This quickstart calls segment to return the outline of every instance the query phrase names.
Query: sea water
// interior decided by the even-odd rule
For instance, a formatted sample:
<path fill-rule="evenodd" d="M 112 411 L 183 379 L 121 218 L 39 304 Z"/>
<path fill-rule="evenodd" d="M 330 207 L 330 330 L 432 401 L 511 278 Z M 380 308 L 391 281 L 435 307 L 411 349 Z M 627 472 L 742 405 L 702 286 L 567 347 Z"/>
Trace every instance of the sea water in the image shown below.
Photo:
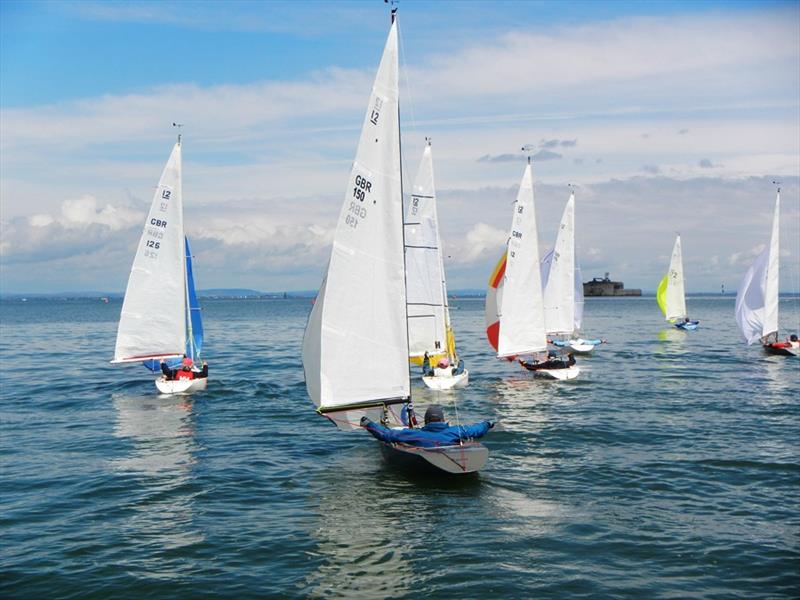
<path fill-rule="evenodd" d="M 796 597 L 800 591 L 800 358 L 769 357 L 739 342 L 731 297 L 689 298 L 690 317 L 702 320 L 698 332 L 681 332 L 665 324 L 653 298 L 586 299 L 585 335 L 609 340 L 589 358 L 579 358 L 580 378 L 563 383 L 534 380 L 520 366 L 494 359 L 483 334 L 483 301 L 455 300 L 452 314 L 459 350 L 470 372 L 470 387 L 456 392 L 428 392 L 415 372 L 412 387 L 418 412 L 433 401 L 444 404 L 450 422 L 495 421 L 499 424 L 483 439 L 491 457 L 478 476 L 429 478 L 398 472 L 382 461 L 376 441 L 364 432 L 342 433 L 314 411 L 304 387 L 300 350 L 309 300 L 205 300 L 206 357 L 210 364 L 209 390 L 192 396 L 157 396 L 150 373 L 137 365 L 111 366 L 120 300 L 8 300 L 0 304 L 1 423 L 0 452 L 0 596 L 7 598 L 533 598 L 612 597 L 651 598 Z M 797 330 L 800 312 L 797 298 L 780 301 L 782 331 Z M 352 377 L 368 365 L 353 356 Z"/>

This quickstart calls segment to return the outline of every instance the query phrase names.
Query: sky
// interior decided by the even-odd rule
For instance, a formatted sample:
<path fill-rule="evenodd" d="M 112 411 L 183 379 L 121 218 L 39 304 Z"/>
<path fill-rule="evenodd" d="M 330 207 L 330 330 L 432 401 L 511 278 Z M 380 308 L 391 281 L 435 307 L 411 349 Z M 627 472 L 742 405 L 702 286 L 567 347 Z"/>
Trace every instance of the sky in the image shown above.
<path fill-rule="evenodd" d="M 432 141 L 448 289 L 483 289 L 508 237 L 513 203 L 524 166 L 523 144 L 533 146 L 535 190 L 542 253 L 551 247 L 571 183 L 576 189 L 577 251 L 585 279 L 605 274 L 651 292 L 666 271 L 676 233 L 681 233 L 687 292 L 732 291 L 769 238 L 777 181 L 781 182 L 781 291 L 800 293 L 800 2 L 546 2 L 486 1 L 434 2 L 402 0 L 399 6 L 401 57 L 401 108 L 404 179 L 409 190 L 427 135 Z M 176 138 L 173 122 L 182 123 L 185 229 L 191 238 L 197 287 L 292 291 L 317 289 L 324 273 L 372 82 L 389 27 L 388 7 L 379 0 L 347 2 L 195 2 L 25 2 L 0 1 L 0 293 L 56 293 L 87 290 L 123 292 L 155 186 Z"/>

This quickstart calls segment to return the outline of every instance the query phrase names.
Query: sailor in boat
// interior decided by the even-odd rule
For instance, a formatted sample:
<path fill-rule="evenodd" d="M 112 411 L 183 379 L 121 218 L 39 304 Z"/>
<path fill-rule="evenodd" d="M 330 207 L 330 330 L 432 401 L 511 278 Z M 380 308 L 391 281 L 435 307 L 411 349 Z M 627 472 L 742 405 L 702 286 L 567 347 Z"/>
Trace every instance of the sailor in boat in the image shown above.
<path fill-rule="evenodd" d="M 426 351 L 423 358 L 422 367 L 423 373 L 423 377 L 430 376 L 434 376 L 434 371 L 431 366 L 430 362 L 430 358 L 427 351 Z"/>
<path fill-rule="evenodd" d="M 690 320 L 689 317 L 685 317 L 683 321 L 682 322 L 678 322 L 674 325 L 679 328 L 684 328 L 689 326 L 698 325 L 699 325 L 699 320 Z"/>
<path fill-rule="evenodd" d="M 769 345 L 775 348 L 784 349 L 791 349 L 796 351 L 800 349 L 800 341 L 797 334 L 793 334 L 788 336 L 784 342 L 780 342 L 776 341 L 767 345 Z M 777 338 L 777 332 L 776 335 Z"/>
<path fill-rule="evenodd" d="M 519 363 L 526 369 L 533 371 L 544 369 L 548 370 L 557 369 L 566 369 L 577 363 L 572 352 L 568 353 L 566 360 L 557 356 L 556 352 L 550 350 L 547 360 L 543 361 L 539 361 L 535 360 L 531 361 L 526 361 L 522 359 L 519 359 Z"/>
<path fill-rule="evenodd" d="M 188 357 L 184 354 L 182 358 L 181 364 L 178 369 L 171 369 L 163 359 L 160 361 L 160 365 L 162 373 L 167 380 L 188 379 L 193 379 L 206 378 L 208 375 L 208 365 L 204 360 L 202 366 L 196 364 Z"/>
<path fill-rule="evenodd" d="M 370 434 L 380 441 L 391 444 L 400 443 L 412 446 L 427 447 L 449 446 L 457 445 L 463 441 L 477 439 L 484 436 L 495 424 L 489 420 L 466 426 L 451 426 L 445 421 L 444 412 L 441 406 L 436 403 L 428 407 L 424 415 L 425 425 L 421 428 L 412 428 L 392 429 L 363 417 L 360 422 L 361 426 L 368 430 Z"/>

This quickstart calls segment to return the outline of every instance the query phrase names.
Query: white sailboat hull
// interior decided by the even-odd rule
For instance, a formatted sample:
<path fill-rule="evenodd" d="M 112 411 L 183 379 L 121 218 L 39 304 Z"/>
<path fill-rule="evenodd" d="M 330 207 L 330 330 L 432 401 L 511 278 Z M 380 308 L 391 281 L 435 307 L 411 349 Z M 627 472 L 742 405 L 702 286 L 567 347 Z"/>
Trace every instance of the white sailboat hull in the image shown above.
<path fill-rule="evenodd" d="M 571 349 L 574 353 L 583 354 L 589 354 L 595 349 L 596 345 L 587 343 L 581 340 L 569 340 L 567 347 Z"/>
<path fill-rule="evenodd" d="M 478 442 L 472 441 L 459 445 L 435 447 L 419 447 L 398 443 L 392 444 L 381 442 L 381 451 L 388 460 L 416 470 L 422 467 L 433 467 L 437 472 L 442 471 L 452 474 L 464 474 L 476 472 L 483 468 L 487 461 L 489 452 L 487 448 Z"/>
<path fill-rule="evenodd" d="M 538 378 L 553 379 L 561 381 L 576 379 L 580 373 L 580 368 L 576 366 L 571 366 L 571 367 L 559 369 L 538 369 L 530 372 L 534 375 L 533 376 Z"/>
<path fill-rule="evenodd" d="M 426 386 L 431 389 L 440 391 L 444 390 L 465 388 L 468 384 L 469 378 L 469 374 L 468 370 L 464 370 L 463 372 L 457 375 L 445 376 L 423 376 L 422 379 Z"/>
<path fill-rule="evenodd" d="M 163 376 L 155 380 L 156 387 L 161 394 L 185 394 L 207 389 L 207 377 L 193 379 L 182 379 L 168 380 Z"/>

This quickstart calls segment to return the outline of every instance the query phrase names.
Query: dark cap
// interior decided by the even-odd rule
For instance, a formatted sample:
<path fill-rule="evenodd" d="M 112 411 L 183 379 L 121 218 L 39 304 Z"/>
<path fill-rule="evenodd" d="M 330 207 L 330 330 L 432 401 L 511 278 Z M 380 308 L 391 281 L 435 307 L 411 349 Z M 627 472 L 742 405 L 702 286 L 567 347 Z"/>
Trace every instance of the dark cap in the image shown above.
<path fill-rule="evenodd" d="M 443 410 L 441 406 L 437 404 L 433 404 L 428 407 L 425 413 L 424 418 L 426 424 L 433 422 L 444 422 L 444 414 Z"/>

